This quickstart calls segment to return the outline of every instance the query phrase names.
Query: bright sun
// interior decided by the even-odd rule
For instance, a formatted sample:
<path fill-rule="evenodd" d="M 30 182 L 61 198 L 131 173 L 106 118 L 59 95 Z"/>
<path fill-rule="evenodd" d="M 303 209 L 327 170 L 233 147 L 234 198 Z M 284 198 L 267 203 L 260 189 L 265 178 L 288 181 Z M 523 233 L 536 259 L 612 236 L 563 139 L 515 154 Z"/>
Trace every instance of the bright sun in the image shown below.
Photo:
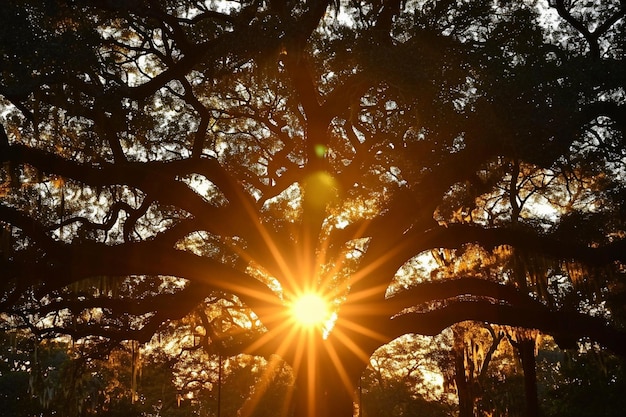
<path fill-rule="evenodd" d="M 302 295 L 293 302 L 291 309 L 293 317 L 296 322 L 305 327 L 315 327 L 324 325 L 328 321 L 329 317 L 328 307 L 326 302 L 320 295 L 312 293 L 308 293 Z"/>

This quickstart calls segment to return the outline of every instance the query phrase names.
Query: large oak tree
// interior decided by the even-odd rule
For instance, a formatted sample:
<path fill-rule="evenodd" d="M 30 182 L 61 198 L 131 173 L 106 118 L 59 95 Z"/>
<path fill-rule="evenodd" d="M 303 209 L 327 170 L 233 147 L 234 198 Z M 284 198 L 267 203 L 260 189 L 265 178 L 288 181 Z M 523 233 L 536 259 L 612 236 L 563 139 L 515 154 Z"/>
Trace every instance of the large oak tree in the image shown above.
<path fill-rule="evenodd" d="M 563 347 L 587 337 L 623 356 L 626 352 L 626 333 L 623 329 L 626 247 L 626 191 L 624 31 L 625 2 L 544 2 L 370 1 L 310 1 L 72 0 L 49 2 L 10 0 L 0 10 L 1 95 L 0 308 L 5 326 L 27 327 L 42 337 L 66 334 L 100 343 L 131 339 L 147 342 L 163 324 L 186 316 L 212 296 L 233 297 L 252 312 L 253 331 L 226 344 L 207 321 L 207 333 L 222 349 L 282 357 L 296 372 L 295 412 L 299 415 L 351 415 L 354 389 L 370 355 L 380 346 L 406 333 L 434 335 L 456 322 L 471 320 L 538 329 L 552 335 Z M 304 291 L 320 291 L 333 304 L 332 328 L 307 330 L 294 325 L 289 316 L 291 302 Z M 432 255 L 447 272 L 415 266 Z M 487 259 L 500 259 L 501 267 L 483 267 Z"/>

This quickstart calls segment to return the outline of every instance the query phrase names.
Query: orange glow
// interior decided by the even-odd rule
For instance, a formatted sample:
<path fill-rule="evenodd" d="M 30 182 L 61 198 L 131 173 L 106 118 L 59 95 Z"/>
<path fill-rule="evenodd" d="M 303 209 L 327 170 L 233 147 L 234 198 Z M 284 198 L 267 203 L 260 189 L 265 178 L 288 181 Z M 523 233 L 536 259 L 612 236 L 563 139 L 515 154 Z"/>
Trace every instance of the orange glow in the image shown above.
<path fill-rule="evenodd" d="M 258 279 L 270 288 L 270 294 L 265 294 L 252 288 L 232 288 L 255 299 L 265 300 L 269 295 L 271 306 L 260 315 L 260 320 L 267 324 L 268 330 L 247 348 L 252 352 L 269 345 L 277 356 L 287 359 L 292 368 L 294 377 L 298 380 L 297 388 L 288 391 L 284 407 L 275 411 L 277 416 L 287 416 L 293 397 L 303 395 L 308 397 L 307 409 L 302 411 L 304 417 L 315 417 L 320 410 L 319 398 L 325 382 L 320 380 L 321 365 L 333 367 L 342 384 L 349 390 L 354 389 L 352 378 L 341 357 L 342 352 L 350 350 L 364 363 L 369 362 L 369 355 L 350 336 L 355 333 L 379 340 L 384 340 L 383 336 L 369 329 L 365 325 L 345 320 L 337 327 L 338 313 L 348 295 L 354 301 L 366 300 L 376 295 L 385 293 L 387 286 L 382 284 L 364 291 L 359 288 L 355 295 L 353 286 L 372 274 L 387 260 L 401 253 L 406 248 L 402 244 L 347 278 L 343 277 L 345 265 L 353 263 L 350 244 L 344 255 L 327 258 L 329 241 L 322 236 L 302 234 L 300 230 L 293 230 L 300 248 L 292 256 L 283 252 L 281 244 L 274 241 L 274 231 L 266 228 L 265 224 L 254 221 L 259 236 L 263 239 L 272 258 L 271 266 L 276 270 L 263 270 L 263 261 L 247 254 L 245 249 L 239 247 L 239 254 L 250 262 L 250 268 L 259 270 Z M 337 182 L 329 172 L 321 171 L 310 174 L 302 186 L 302 205 L 311 212 L 325 214 L 328 204 L 338 201 L 341 192 Z M 252 413 L 265 392 L 265 380 L 272 380 L 273 367 L 269 363 L 253 399 L 249 399 L 241 414 L 246 417 Z M 368 222 L 362 222 L 354 233 L 354 238 L 345 240 L 360 239 Z M 245 205 L 254 220 L 256 217 L 256 208 Z M 347 311 L 352 315 L 359 316 L 358 311 Z M 363 306 L 365 315 L 372 313 Z M 320 363 L 320 357 L 331 363 Z M 270 280 L 274 275 L 281 279 Z M 232 287 L 238 287 L 238 283 L 232 283 Z M 354 212 L 363 212 L 357 207 Z M 222 283 L 225 288 L 229 283 Z"/>
<path fill-rule="evenodd" d="M 305 293 L 298 297 L 291 306 L 291 314 L 294 320 L 300 325 L 307 328 L 320 327 L 326 324 L 330 317 L 327 303 L 321 295 L 314 293 Z"/>

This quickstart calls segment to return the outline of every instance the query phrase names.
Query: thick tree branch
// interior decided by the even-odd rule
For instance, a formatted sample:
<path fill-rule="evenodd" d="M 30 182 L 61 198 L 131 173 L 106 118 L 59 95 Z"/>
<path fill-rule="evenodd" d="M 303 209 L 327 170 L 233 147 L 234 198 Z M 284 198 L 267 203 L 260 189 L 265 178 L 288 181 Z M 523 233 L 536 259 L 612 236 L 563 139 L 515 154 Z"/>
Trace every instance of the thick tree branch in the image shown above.
<path fill-rule="evenodd" d="M 188 212 L 205 221 L 204 227 L 224 235 L 232 235 L 249 229 L 240 227 L 250 219 L 248 210 L 255 210 L 250 196 L 246 194 L 226 172 L 217 161 L 212 159 L 182 160 L 167 162 L 139 162 L 116 164 L 102 164 L 97 166 L 80 163 L 66 159 L 58 155 L 17 144 L 9 146 L 0 157 L 0 161 L 10 161 L 18 164 L 23 163 L 31 165 L 43 172 L 73 179 L 93 187 L 100 187 L 114 185 L 127 185 L 141 190 L 153 200 L 172 205 Z M 221 189 L 227 197 L 232 200 L 229 209 L 218 207 L 208 202 L 177 178 L 196 173 L 203 175 Z M 242 217 L 233 222 L 232 212 L 241 210 Z M 242 203 L 247 209 L 243 211 Z"/>
<path fill-rule="evenodd" d="M 440 227 L 421 233 L 407 235 L 417 246 L 414 252 L 422 251 L 428 247 L 459 248 L 468 243 L 476 243 L 488 249 L 503 245 L 509 245 L 527 250 L 534 253 L 539 253 L 563 260 L 576 260 L 592 266 L 600 266 L 615 262 L 626 263 L 626 240 L 619 240 L 597 247 L 592 241 L 585 245 L 549 235 L 545 235 L 538 232 L 519 228 L 486 228 L 479 226 L 456 224 L 452 224 L 445 227 Z"/>
<path fill-rule="evenodd" d="M 510 285 L 506 285 L 477 278 L 458 278 L 442 281 L 419 283 L 406 290 L 401 291 L 387 299 L 382 304 L 392 315 L 398 314 L 405 309 L 409 309 L 415 306 L 432 301 L 464 296 L 473 297 L 488 298 L 504 303 L 519 307 L 545 309 L 545 305 L 534 299 Z"/>
<path fill-rule="evenodd" d="M 426 335 L 436 335 L 446 328 L 455 323 L 468 320 L 515 326 L 539 330 L 554 336 L 556 341 L 566 348 L 571 348 L 578 339 L 588 337 L 596 341 L 621 356 L 626 356 L 626 333 L 613 327 L 603 317 L 593 317 L 577 312 L 568 312 L 554 311 L 543 308 L 523 307 L 491 303 L 487 301 L 457 301 L 431 311 L 409 313 L 393 318 L 388 324 L 388 329 L 379 329 L 391 339 L 407 333 L 416 333 Z"/>

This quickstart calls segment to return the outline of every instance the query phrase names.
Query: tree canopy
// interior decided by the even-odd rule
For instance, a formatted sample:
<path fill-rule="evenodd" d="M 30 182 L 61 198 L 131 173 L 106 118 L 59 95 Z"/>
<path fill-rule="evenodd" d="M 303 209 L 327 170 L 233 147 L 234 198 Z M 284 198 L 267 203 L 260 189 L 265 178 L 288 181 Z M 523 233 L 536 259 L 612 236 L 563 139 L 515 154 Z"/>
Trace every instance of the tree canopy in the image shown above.
<path fill-rule="evenodd" d="M 299 415 L 352 415 L 353 392 L 374 350 L 405 334 L 435 335 L 451 325 L 468 320 L 540 330 L 553 336 L 562 348 L 587 338 L 622 356 L 626 355 L 626 150 L 624 1 L 479 2 L 465 1 L 317 1 L 67 0 L 52 2 L 10 0 L 0 9 L 0 161 L 0 310 L 5 328 L 25 328 L 42 338 L 68 334 L 105 350 L 124 340 L 148 341 L 166 324 L 203 310 L 220 299 L 239 306 L 238 313 L 216 319 L 200 313 L 205 342 L 221 352 L 281 356 L 296 374 L 295 412 Z M 329 318 L 323 326 L 305 328 L 294 323 L 290 310 L 297 297 L 310 292 L 321 294 L 329 305 Z"/>

